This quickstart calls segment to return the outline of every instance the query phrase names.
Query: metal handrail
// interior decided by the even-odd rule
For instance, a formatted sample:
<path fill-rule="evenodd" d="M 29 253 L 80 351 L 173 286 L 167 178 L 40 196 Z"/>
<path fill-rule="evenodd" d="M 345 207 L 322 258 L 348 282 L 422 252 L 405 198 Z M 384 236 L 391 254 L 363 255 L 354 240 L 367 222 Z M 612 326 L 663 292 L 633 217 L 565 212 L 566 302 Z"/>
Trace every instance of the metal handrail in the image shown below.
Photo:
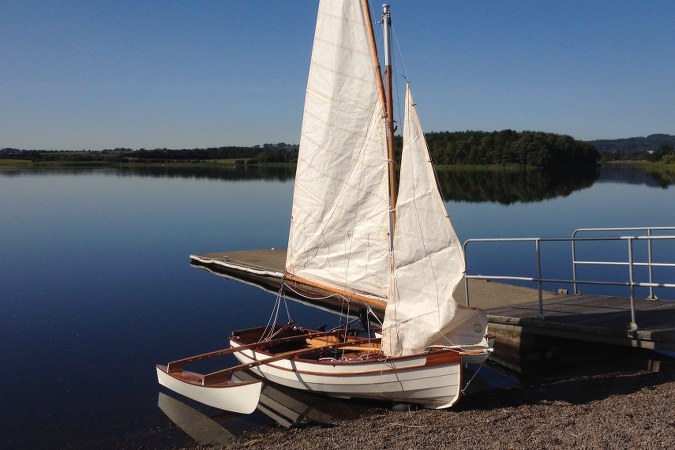
<path fill-rule="evenodd" d="M 575 230 L 572 234 L 572 238 L 576 238 L 579 233 L 616 232 L 635 231 L 646 232 L 647 237 L 651 237 L 653 232 L 658 231 L 675 231 L 675 227 L 612 227 L 608 228 L 580 228 Z M 635 265 L 643 265 L 648 267 L 649 282 L 653 282 L 653 267 L 663 267 L 663 264 L 653 263 L 652 256 L 652 242 L 650 238 L 647 246 L 648 258 L 647 263 L 639 263 Z M 576 261 L 576 242 L 572 241 L 572 269 L 573 277 L 576 281 L 576 266 L 582 264 L 608 264 L 588 261 Z M 650 293 L 648 298 L 655 301 L 657 298 L 654 293 L 653 287 L 650 287 Z M 573 292 L 579 293 L 576 282 L 573 285 Z M 667 265 L 665 267 L 671 267 Z"/>
<path fill-rule="evenodd" d="M 630 288 L 631 320 L 629 326 L 631 330 L 638 330 L 635 312 L 635 287 L 650 287 L 650 298 L 654 298 L 653 293 L 653 288 L 675 288 L 675 283 L 655 283 L 653 279 L 652 267 L 670 267 L 675 268 L 675 263 L 653 263 L 651 256 L 651 247 L 652 241 L 675 241 L 675 235 L 661 236 L 652 236 L 651 231 L 658 230 L 675 230 L 675 227 L 651 227 L 647 236 L 618 236 L 588 237 L 574 237 L 580 231 L 601 230 L 599 229 L 579 229 L 569 238 L 501 238 L 469 239 L 463 244 L 465 259 L 465 285 L 466 305 L 470 307 L 469 279 L 479 279 L 502 280 L 536 282 L 538 290 L 539 317 L 544 319 L 543 288 L 543 283 L 557 283 L 572 284 L 577 294 L 577 284 L 616 286 L 624 286 Z M 467 256 L 470 244 L 485 243 L 535 243 L 537 277 L 508 276 L 496 275 L 469 275 Z M 571 242 L 573 250 L 573 280 L 564 279 L 543 278 L 541 266 L 541 245 L 545 242 Z M 627 241 L 628 261 L 576 261 L 576 242 L 600 242 L 603 241 Z M 614 265 L 629 266 L 628 282 L 578 280 L 576 274 L 576 264 L 601 265 Z M 647 262 L 634 262 L 633 247 L 633 242 L 643 240 L 648 242 L 649 253 Z M 635 266 L 647 266 L 649 270 L 649 282 L 635 282 L 634 270 Z M 636 229 L 618 228 L 616 229 L 601 229 L 606 231 L 627 231 Z"/>

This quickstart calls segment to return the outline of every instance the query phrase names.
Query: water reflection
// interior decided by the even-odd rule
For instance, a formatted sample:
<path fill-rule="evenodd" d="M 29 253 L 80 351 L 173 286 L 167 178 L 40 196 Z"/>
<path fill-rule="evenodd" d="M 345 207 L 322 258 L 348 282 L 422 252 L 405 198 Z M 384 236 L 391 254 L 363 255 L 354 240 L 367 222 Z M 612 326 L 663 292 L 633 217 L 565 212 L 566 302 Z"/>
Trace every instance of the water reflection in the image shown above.
<path fill-rule="evenodd" d="M 286 387 L 263 380 L 263 385 L 257 410 L 261 412 L 280 425 L 286 428 L 301 425 L 321 425 L 325 426 L 334 424 L 337 420 L 354 419 L 369 412 L 370 408 L 358 402 L 341 400 Z M 236 381 L 249 381 L 260 379 L 248 371 L 241 371 L 233 374 L 232 379 Z"/>
<path fill-rule="evenodd" d="M 188 400 L 183 401 L 162 392 L 158 395 L 158 407 L 174 425 L 178 427 L 198 444 L 210 446 L 224 446 L 233 445 L 238 437 L 245 432 L 263 425 L 276 425 L 288 428 L 307 426 L 327 427 L 336 425 L 340 421 L 356 419 L 373 413 L 373 409 L 385 407 L 397 410 L 417 409 L 420 405 L 396 404 L 373 400 L 352 399 L 342 400 L 286 387 L 262 379 L 263 385 L 259 403 L 255 412 L 250 415 L 235 414 L 208 407 Z M 465 384 L 463 393 L 469 396 L 488 390 L 510 388 L 521 385 L 518 379 L 513 373 L 488 361 L 484 366 L 473 365 L 464 369 Z M 231 380 L 240 381 L 260 380 L 251 372 L 247 370 L 234 373 Z"/>
<path fill-rule="evenodd" d="M 293 179 L 295 174 L 295 167 L 289 167 L 228 166 L 205 166 L 201 167 L 167 166 L 159 164 L 155 167 L 70 167 L 48 168 L 42 167 L 27 169 L 9 169 L 0 171 L 0 176 L 40 176 L 63 175 L 111 175 L 121 177 L 141 177 L 187 179 L 206 179 L 236 181 L 258 180 L 281 181 L 288 181 Z"/>
<path fill-rule="evenodd" d="M 446 200 L 474 203 L 479 202 L 491 202 L 506 205 L 517 203 L 527 203 L 568 196 L 574 192 L 591 187 L 595 182 L 614 182 L 664 188 L 675 183 L 675 178 L 672 173 L 631 166 L 615 165 L 606 165 L 599 168 L 580 171 L 571 171 L 549 172 L 539 170 L 511 169 L 498 170 L 490 169 L 444 168 L 438 171 L 438 179 L 443 194 Z M 9 169 L 0 171 L 0 176 L 10 176 L 89 175 L 98 174 L 122 177 L 143 177 L 189 179 L 208 179 L 234 181 L 263 180 L 284 182 L 293 180 L 295 175 L 295 167 L 237 166 L 222 166 L 217 165 L 200 167 L 168 166 L 158 164 L 156 167 L 69 167 L 53 168 Z"/>
<path fill-rule="evenodd" d="M 331 426 L 342 420 L 355 419 L 371 412 L 373 405 L 366 402 L 341 400 L 281 386 L 263 380 L 263 385 L 257 410 L 251 416 L 226 412 L 187 400 L 183 401 L 159 391 L 157 405 L 170 421 L 196 442 L 203 445 L 227 446 L 233 444 L 237 437 L 248 431 L 264 425 L 277 425 L 287 428 L 302 426 Z M 248 371 L 240 371 L 231 376 L 234 381 L 245 381 L 260 379 Z"/>
<path fill-rule="evenodd" d="M 525 203 L 570 195 L 572 192 L 592 186 L 599 176 L 596 170 L 573 172 L 555 172 L 551 173 L 538 170 L 481 170 L 447 169 L 438 172 L 439 185 L 446 200 L 473 202 L 494 202 L 507 205 L 518 202 Z"/>
<path fill-rule="evenodd" d="M 293 179 L 295 174 L 295 167 L 267 167 L 245 166 L 214 167 L 203 167 L 187 168 L 183 167 L 141 168 L 130 168 L 118 169 L 116 173 L 119 176 L 138 176 L 170 178 L 211 179 L 218 179 L 230 181 L 264 180 L 281 181 L 288 181 Z"/>
<path fill-rule="evenodd" d="M 234 442 L 236 439 L 235 435 L 220 424 L 214 419 L 181 401 L 164 393 L 159 392 L 157 403 L 159 408 L 167 417 L 170 421 L 182 430 L 195 441 L 203 445 L 216 446 L 225 446 Z"/>
<path fill-rule="evenodd" d="M 645 185 L 651 187 L 669 188 L 668 186 L 675 183 L 675 173 L 669 171 L 665 169 L 660 171 L 654 168 L 646 168 L 644 169 L 632 166 L 618 165 L 603 166 L 599 176 L 598 182 L 616 182 L 626 184 L 630 184 Z"/>

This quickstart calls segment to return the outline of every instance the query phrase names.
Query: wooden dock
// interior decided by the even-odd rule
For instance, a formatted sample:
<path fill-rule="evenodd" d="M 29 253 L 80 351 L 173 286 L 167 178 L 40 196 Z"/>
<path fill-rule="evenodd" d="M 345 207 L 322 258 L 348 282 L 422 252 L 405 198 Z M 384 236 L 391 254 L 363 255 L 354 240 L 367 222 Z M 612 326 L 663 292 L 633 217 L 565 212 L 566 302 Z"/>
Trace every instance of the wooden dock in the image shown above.
<path fill-rule="evenodd" d="M 518 369 L 522 366 L 522 362 L 534 352 L 545 351 L 546 341 L 561 339 L 614 345 L 651 350 L 675 351 L 675 301 L 635 299 L 637 330 L 630 330 L 630 300 L 626 298 L 605 296 L 573 295 L 561 295 L 551 292 L 543 292 L 544 315 L 542 319 L 540 314 L 537 290 L 494 282 L 471 279 L 469 285 L 471 304 L 486 311 L 490 324 L 490 333 L 496 336 L 495 359 L 505 366 Z M 277 293 L 281 285 L 286 254 L 285 249 L 258 250 L 190 255 L 192 265 L 207 270 L 224 277 L 247 283 Z M 341 310 L 334 300 L 301 298 L 305 302 L 330 309 Z M 309 297 L 323 297 L 326 293 L 306 285 L 295 285 L 290 286 Z M 458 289 L 456 293 L 457 302 L 465 302 L 464 289 Z M 360 306 L 357 301 L 351 301 L 356 310 Z"/>

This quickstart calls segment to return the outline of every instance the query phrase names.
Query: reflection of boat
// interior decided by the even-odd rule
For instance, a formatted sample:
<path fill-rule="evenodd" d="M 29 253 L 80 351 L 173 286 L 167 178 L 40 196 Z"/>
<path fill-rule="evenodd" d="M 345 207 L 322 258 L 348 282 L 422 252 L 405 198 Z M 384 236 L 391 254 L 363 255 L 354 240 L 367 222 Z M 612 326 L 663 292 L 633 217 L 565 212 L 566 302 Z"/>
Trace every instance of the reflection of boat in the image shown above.
<path fill-rule="evenodd" d="M 186 395 L 218 386 L 223 394 L 219 400 L 226 408 L 225 397 L 244 397 L 243 388 L 252 384 L 223 383 L 232 373 L 247 368 L 266 379 L 294 388 L 342 397 L 360 397 L 421 404 L 433 408 L 451 407 L 460 396 L 462 361 L 484 361 L 492 350 L 487 340 L 487 318 L 482 311 L 457 305 L 452 293 L 464 274 L 463 252 L 441 198 L 409 85 L 406 89 L 405 115 L 399 189 L 394 168 L 394 132 L 389 44 L 389 6 L 384 5 L 384 25 L 386 93 L 380 70 L 367 1 L 324 1 L 320 2 L 306 97 L 284 279 L 288 287 L 311 286 L 342 297 L 348 307 L 350 298 L 385 308 L 381 338 L 358 337 L 348 329 L 320 332 L 296 327 L 293 323 L 235 331 L 230 339 L 231 348 L 173 362 L 166 367 L 158 367 L 158 378 L 172 378 L 172 388 Z M 182 370 L 183 364 L 232 352 L 242 365 L 194 378 Z"/>
<path fill-rule="evenodd" d="M 182 402 L 160 392 L 158 398 L 158 406 L 167 417 L 193 439 L 197 442 L 204 445 L 209 445 L 224 446 L 230 444 L 236 439 L 234 435 L 212 419 Z"/>
<path fill-rule="evenodd" d="M 257 409 L 264 414 L 274 420 L 280 425 L 287 428 L 292 426 L 309 422 L 321 424 L 332 424 L 335 420 L 335 416 L 327 411 L 335 408 L 335 403 L 327 402 L 325 397 L 280 386 L 263 381 L 261 394 Z M 246 382 L 259 379 L 247 371 L 239 371 L 232 375 L 232 381 Z"/>
<path fill-rule="evenodd" d="M 286 428 L 307 424 L 330 425 L 339 420 L 357 417 L 368 409 L 336 399 L 329 399 L 323 396 L 297 390 L 262 381 L 262 389 L 256 410 Z M 168 419 L 196 442 L 202 445 L 218 447 L 232 445 L 243 431 L 259 426 L 263 419 L 259 418 L 242 420 L 242 416 L 230 414 L 218 414 L 211 416 L 195 407 L 185 403 L 162 392 L 158 393 L 158 406 Z M 232 382 L 244 382 L 261 381 L 255 375 L 248 371 L 239 371 L 232 375 Z"/>

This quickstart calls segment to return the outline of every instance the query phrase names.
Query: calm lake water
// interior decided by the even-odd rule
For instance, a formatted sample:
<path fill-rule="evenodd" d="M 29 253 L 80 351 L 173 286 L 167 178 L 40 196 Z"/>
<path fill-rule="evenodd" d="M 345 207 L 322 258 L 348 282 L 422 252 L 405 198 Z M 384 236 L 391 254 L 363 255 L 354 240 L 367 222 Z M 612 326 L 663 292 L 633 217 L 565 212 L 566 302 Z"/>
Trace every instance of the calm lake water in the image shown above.
<path fill-rule="evenodd" d="M 286 170 L 210 171 L 81 169 L 73 170 L 0 171 L 0 358 L 5 368 L 0 393 L 0 448 L 40 448 L 165 447 L 192 442 L 184 432 L 173 426 L 159 407 L 154 363 L 224 347 L 231 329 L 260 325 L 268 320 L 274 296 L 249 286 L 221 278 L 189 265 L 189 254 L 286 246 L 290 214 L 293 175 Z M 501 237 L 567 237 L 578 227 L 675 226 L 675 187 L 638 171 L 605 169 L 598 175 L 550 179 L 539 174 L 505 173 L 440 173 L 440 179 L 455 228 L 461 239 Z M 473 273 L 532 274 L 532 250 L 499 252 L 478 249 L 470 254 L 469 263 Z M 334 315 L 290 302 L 293 317 L 306 327 L 338 323 Z M 553 249 L 545 259 L 546 275 L 569 274 L 569 244 L 563 249 Z M 233 417 L 222 414 L 236 429 L 266 422 L 263 414 Z M 675 245 L 660 247 L 655 258 L 675 262 Z"/>

